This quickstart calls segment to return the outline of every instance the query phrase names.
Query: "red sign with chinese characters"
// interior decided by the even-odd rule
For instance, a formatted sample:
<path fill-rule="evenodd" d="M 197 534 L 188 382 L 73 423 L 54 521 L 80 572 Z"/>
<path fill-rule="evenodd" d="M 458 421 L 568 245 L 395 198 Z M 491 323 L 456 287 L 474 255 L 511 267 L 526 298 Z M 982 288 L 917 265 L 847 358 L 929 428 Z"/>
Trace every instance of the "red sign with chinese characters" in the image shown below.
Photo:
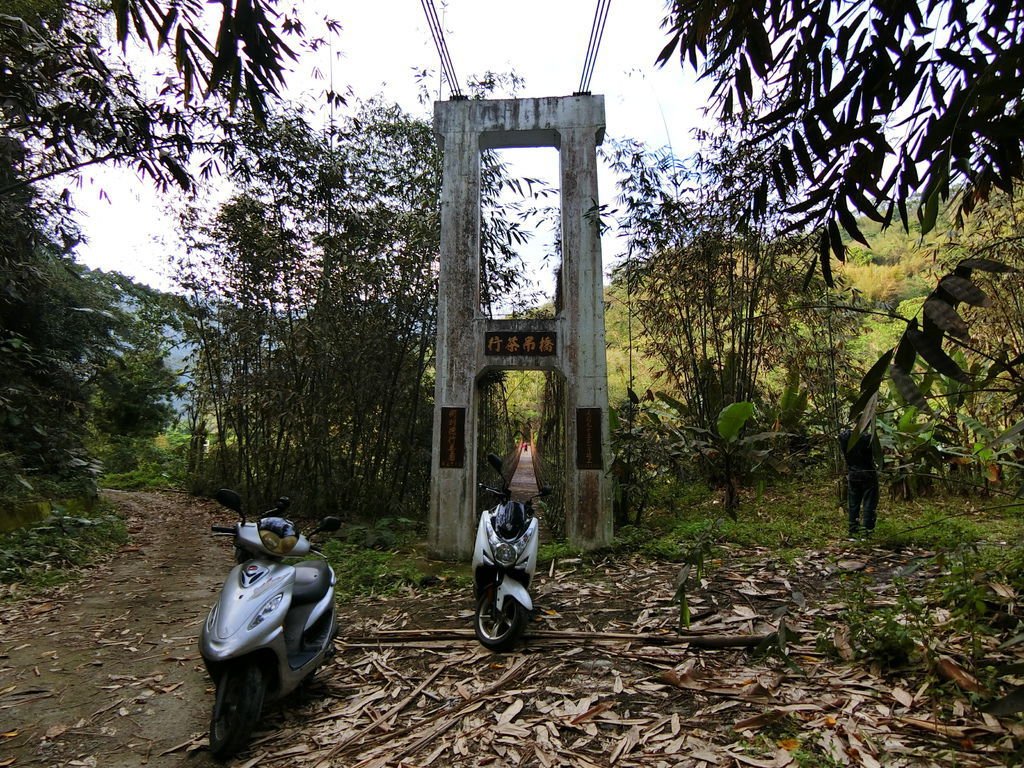
<path fill-rule="evenodd" d="M 576 464 L 578 469 L 603 469 L 602 450 L 602 410 L 598 408 L 576 408 L 577 441 Z"/>
<path fill-rule="evenodd" d="M 443 468 L 460 468 L 464 467 L 465 445 L 465 408 L 457 407 L 441 407 L 441 448 L 439 466 Z"/>

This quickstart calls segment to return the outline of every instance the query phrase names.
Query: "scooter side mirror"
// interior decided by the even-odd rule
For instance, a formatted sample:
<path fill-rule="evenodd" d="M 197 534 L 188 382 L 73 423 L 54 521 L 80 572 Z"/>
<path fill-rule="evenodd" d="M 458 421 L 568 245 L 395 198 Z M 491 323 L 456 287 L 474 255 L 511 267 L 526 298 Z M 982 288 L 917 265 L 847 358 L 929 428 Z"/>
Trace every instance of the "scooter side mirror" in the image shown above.
<path fill-rule="evenodd" d="M 312 533 L 329 532 L 333 532 L 339 530 L 341 526 L 341 522 L 339 518 L 334 516 L 329 516 L 322 519 L 315 531 Z"/>
<path fill-rule="evenodd" d="M 492 467 L 501 475 L 503 468 L 503 463 L 500 457 L 493 453 L 489 453 L 487 456 L 487 460 Z"/>
<path fill-rule="evenodd" d="M 217 491 L 215 495 L 215 499 L 224 506 L 234 511 L 240 515 L 242 514 L 242 500 L 240 495 L 236 492 L 230 489 L 222 488 Z"/>

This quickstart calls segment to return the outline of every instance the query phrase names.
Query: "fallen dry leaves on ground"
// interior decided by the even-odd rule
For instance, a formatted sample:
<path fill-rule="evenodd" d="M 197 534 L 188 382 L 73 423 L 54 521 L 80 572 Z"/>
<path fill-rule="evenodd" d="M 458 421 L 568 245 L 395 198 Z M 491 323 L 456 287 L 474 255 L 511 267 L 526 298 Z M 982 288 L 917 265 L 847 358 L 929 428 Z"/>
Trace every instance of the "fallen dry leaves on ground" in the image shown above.
<path fill-rule="evenodd" d="M 814 766 L 1006 766 L 1024 738 L 1020 716 L 999 718 L 977 711 L 968 694 L 975 681 L 953 657 L 945 656 L 945 674 L 918 667 L 886 675 L 873 665 L 843 660 L 843 603 L 836 598 L 843 574 L 860 570 L 874 577 L 878 601 L 891 599 L 891 576 L 915 561 L 927 563 L 927 553 L 862 548 L 854 552 L 815 552 L 787 563 L 773 562 L 770 551 L 728 552 L 708 570 L 691 599 L 692 635 L 741 638 L 777 632 L 781 620 L 792 635 L 783 653 L 756 654 L 749 648 L 700 649 L 680 640 L 677 605 L 671 603 L 678 565 L 612 560 L 595 564 L 577 560 L 562 560 L 538 576 L 534 592 L 537 611 L 519 651 L 493 655 L 477 645 L 471 631 L 472 599 L 468 591 L 435 586 L 384 599 L 365 599 L 343 606 L 337 657 L 300 696 L 270 707 L 250 749 L 233 764 L 247 768 L 302 768 L 455 765 L 756 767 Z M 820 630 L 834 628 L 834 648 L 819 649 Z M 915 578 L 929 579 L 927 566 Z"/>

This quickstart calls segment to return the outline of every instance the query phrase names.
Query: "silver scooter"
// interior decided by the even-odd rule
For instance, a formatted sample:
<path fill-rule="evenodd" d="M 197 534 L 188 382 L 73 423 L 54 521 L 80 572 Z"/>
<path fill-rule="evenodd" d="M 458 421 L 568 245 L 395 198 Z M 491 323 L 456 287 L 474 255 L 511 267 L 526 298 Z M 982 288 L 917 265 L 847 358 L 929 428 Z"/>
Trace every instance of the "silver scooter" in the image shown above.
<path fill-rule="evenodd" d="M 504 651 L 512 647 L 522 633 L 534 604 L 528 591 L 536 570 L 539 540 L 539 527 L 533 511 L 532 500 L 548 494 L 551 489 L 545 488 L 527 502 L 512 501 L 508 482 L 502 472 L 502 461 L 496 454 L 489 454 L 486 459 L 502 478 L 501 489 L 479 484 L 482 490 L 498 497 L 498 503 L 491 509 L 482 511 L 479 521 L 473 557 L 474 595 L 477 601 L 474 622 L 475 635 L 480 643 L 491 650 Z"/>
<path fill-rule="evenodd" d="M 290 500 L 283 498 L 257 522 L 246 522 L 239 493 L 223 488 L 215 494 L 218 502 L 239 514 L 241 520 L 233 526 L 212 526 L 213 532 L 233 535 L 237 565 L 230 571 L 218 598 L 202 628 L 199 645 L 204 663 L 217 688 L 209 734 L 210 750 L 217 758 L 226 758 L 243 748 L 260 717 L 263 702 L 287 695 L 331 656 L 337 628 L 334 598 L 335 574 L 325 560 L 316 559 L 286 565 L 282 559 L 300 557 L 317 551 L 284 515 Z M 341 522 L 335 517 L 326 517 L 310 535 L 338 530 Z"/>

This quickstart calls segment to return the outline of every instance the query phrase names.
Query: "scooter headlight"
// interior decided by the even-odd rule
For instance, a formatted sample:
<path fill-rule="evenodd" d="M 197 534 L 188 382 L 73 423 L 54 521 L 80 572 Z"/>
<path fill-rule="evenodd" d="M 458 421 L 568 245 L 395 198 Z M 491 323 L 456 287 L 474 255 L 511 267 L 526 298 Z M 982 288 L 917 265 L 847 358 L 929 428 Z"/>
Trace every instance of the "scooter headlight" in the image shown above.
<path fill-rule="evenodd" d="M 518 553 L 515 547 L 511 544 L 503 542 L 495 547 L 493 551 L 496 562 L 500 565 L 506 567 L 510 567 L 514 565 L 518 557 Z"/>
<path fill-rule="evenodd" d="M 250 622 L 247 629 L 252 630 L 260 624 L 279 607 L 284 597 L 284 593 L 278 593 L 264 604 Z"/>

